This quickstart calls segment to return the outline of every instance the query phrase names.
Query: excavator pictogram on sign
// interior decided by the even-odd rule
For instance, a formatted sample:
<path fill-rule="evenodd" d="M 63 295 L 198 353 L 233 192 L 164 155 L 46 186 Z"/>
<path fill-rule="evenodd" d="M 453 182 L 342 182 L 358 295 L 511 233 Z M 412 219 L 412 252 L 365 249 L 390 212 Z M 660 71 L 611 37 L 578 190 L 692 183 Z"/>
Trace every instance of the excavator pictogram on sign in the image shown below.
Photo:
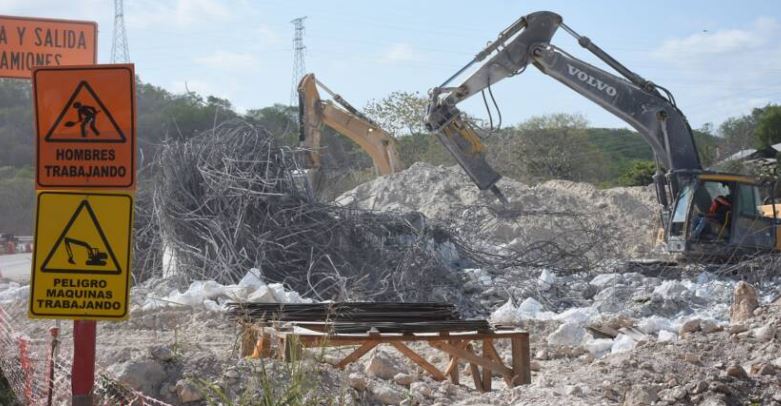
<path fill-rule="evenodd" d="M 74 273 L 90 274 L 95 273 L 102 274 L 106 273 L 113 274 L 121 274 L 121 269 L 110 245 L 88 200 L 83 200 L 75 211 L 44 261 L 41 270 L 45 272 Z"/>

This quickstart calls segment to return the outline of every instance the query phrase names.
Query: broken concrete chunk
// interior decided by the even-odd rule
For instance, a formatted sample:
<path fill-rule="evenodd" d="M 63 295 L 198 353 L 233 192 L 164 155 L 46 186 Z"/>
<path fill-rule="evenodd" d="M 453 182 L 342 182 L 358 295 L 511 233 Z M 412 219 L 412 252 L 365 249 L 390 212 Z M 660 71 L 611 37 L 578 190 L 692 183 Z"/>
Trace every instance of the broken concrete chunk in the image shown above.
<path fill-rule="evenodd" d="M 730 307 L 730 323 L 734 324 L 743 322 L 753 317 L 754 311 L 758 306 L 757 290 L 752 286 L 744 281 L 740 281 L 735 286 L 732 303 Z"/>
<path fill-rule="evenodd" d="M 176 392 L 180 402 L 185 403 L 198 401 L 203 399 L 203 394 L 199 388 L 194 384 L 187 380 L 179 380 L 176 384 Z"/>
<path fill-rule="evenodd" d="M 154 359 L 164 362 L 170 361 L 174 358 L 174 354 L 170 347 L 166 346 L 154 346 L 149 348 L 150 354 Z"/>
<path fill-rule="evenodd" d="M 703 333 L 708 334 L 719 331 L 723 330 L 724 329 L 715 322 L 711 320 L 701 320 L 700 323 L 700 329 Z"/>
<path fill-rule="evenodd" d="M 627 406 L 647 406 L 652 404 L 658 400 L 658 389 L 652 386 L 638 385 L 631 386 L 631 388 L 624 403 Z"/>
<path fill-rule="evenodd" d="M 749 377 L 745 370 L 742 366 L 738 365 L 730 365 L 725 371 L 726 375 L 737 379 L 744 380 L 748 380 Z"/>
<path fill-rule="evenodd" d="M 681 326 L 679 330 L 679 335 L 682 337 L 700 330 L 700 319 L 694 318 L 695 319 L 690 319 L 684 322 Z"/>
<path fill-rule="evenodd" d="M 768 322 L 768 323 L 761 327 L 757 328 L 753 330 L 753 334 L 759 341 L 764 342 L 770 341 L 775 337 L 776 329 L 772 322 Z"/>
<path fill-rule="evenodd" d="M 406 399 L 406 395 L 404 391 L 384 381 L 371 381 L 368 387 L 368 390 L 371 394 L 373 399 L 384 405 L 399 405 Z"/>
<path fill-rule="evenodd" d="M 558 346 L 576 346 L 580 344 L 584 337 L 586 330 L 576 323 L 568 322 L 570 323 L 565 323 L 558 327 L 558 329 L 549 335 L 547 340 L 549 345 Z"/>
<path fill-rule="evenodd" d="M 678 335 L 673 332 L 665 330 L 660 330 L 658 334 L 657 341 L 662 342 L 670 342 L 677 341 Z"/>
<path fill-rule="evenodd" d="M 403 372 L 402 367 L 398 365 L 397 361 L 384 351 L 380 351 L 378 350 L 372 355 L 365 367 L 365 373 L 369 376 L 389 380 L 393 378 L 397 374 Z"/>
<path fill-rule="evenodd" d="M 350 373 L 347 379 L 349 385 L 353 388 L 359 391 L 365 390 L 367 386 L 367 381 L 365 376 L 359 373 Z"/>
<path fill-rule="evenodd" d="M 408 386 L 414 381 L 414 377 L 411 375 L 404 373 L 399 373 L 395 375 L 394 374 L 393 380 L 396 384 L 404 386 Z"/>

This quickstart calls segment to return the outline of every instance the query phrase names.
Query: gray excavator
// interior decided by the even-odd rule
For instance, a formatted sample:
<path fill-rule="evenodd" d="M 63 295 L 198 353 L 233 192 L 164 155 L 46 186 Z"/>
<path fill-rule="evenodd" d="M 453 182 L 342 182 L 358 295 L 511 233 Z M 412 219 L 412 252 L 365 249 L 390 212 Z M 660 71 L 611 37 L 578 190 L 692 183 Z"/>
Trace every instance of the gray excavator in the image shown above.
<path fill-rule="evenodd" d="M 781 205 L 773 204 L 772 195 L 766 200 L 770 189 L 754 178 L 736 174 L 708 171 L 702 167 L 691 129 L 684 114 L 677 106 L 671 92 L 631 71 L 591 41 L 564 24 L 561 15 L 542 10 L 520 18 L 503 31 L 465 66 L 439 86 L 432 89 L 426 119 L 427 128 L 435 134 L 480 189 L 493 191 L 503 203 L 507 201 L 496 184 L 501 177 L 486 161 L 484 147 L 477 129 L 463 116 L 457 105 L 471 96 L 491 90 L 491 86 L 504 79 L 522 73 L 530 64 L 621 119 L 634 128 L 651 147 L 657 166 L 654 182 L 657 199 L 661 207 L 661 220 L 667 251 L 687 259 L 724 259 L 781 249 L 781 239 L 778 215 Z M 612 73 L 578 59 L 550 42 L 559 27 L 576 38 L 579 43 L 616 72 Z M 468 69 L 486 60 L 457 87 L 450 84 Z"/>

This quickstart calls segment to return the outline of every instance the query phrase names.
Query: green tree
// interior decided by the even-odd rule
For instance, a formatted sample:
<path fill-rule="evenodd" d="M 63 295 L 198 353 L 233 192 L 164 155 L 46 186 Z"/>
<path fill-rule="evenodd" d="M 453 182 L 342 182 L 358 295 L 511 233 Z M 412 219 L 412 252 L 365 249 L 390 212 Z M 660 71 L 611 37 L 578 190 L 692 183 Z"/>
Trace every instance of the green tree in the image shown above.
<path fill-rule="evenodd" d="M 32 234 L 34 205 L 35 196 L 33 168 L 30 166 L 19 169 L 10 166 L 0 167 L 0 232 L 5 233 L 23 234 L 26 235 Z"/>
<path fill-rule="evenodd" d="M 652 161 L 634 161 L 628 169 L 619 179 L 619 184 L 623 186 L 646 186 L 653 183 L 653 176 L 656 170 L 656 164 Z"/>
<path fill-rule="evenodd" d="M 777 105 L 773 105 L 765 108 L 758 120 L 755 132 L 760 147 L 764 148 L 777 143 L 781 143 L 781 106 Z"/>
<path fill-rule="evenodd" d="M 279 104 L 275 104 L 272 106 L 256 109 L 248 110 L 245 116 L 246 119 L 253 124 L 261 126 L 277 137 L 285 145 L 297 145 L 299 141 L 299 137 L 298 108 Z"/>
<path fill-rule="evenodd" d="M 604 177 L 604 157 L 601 151 L 589 142 L 587 128 L 588 122 L 582 115 L 558 113 L 549 115 L 533 117 L 512 129 L 507 129 L 485 140 L 488 145 L 489 159 L 501 174 L 526 182 L 535 183 L 551 179 L 560 179 L 576 181 L 597 182 Z"/>
<path fill-rule="evenodd" d="M 769 106 L 753 109 L 751 113 L 743 116 L 727 118 L 719 127 L 718 133 L 721 137 L 721 141 L 719 147 L 720 151 L 719 158 L 723 159 L 743 149 L 755 148 L 757 145 L 757 139 L 755 132 L 759 119 Z"/>
<path fill-rule="evenodd" d="M 419 92 L 414 93 L 401 91 L 396 91 L 379 100 L 370 100 L 365 109 L 365 114 L 377 122 L 378 125 L 386 131 L 395 136 L 423 133 L 425 133 L 424 119 L 428 100 L 426 97 L 421 96 Z"/>

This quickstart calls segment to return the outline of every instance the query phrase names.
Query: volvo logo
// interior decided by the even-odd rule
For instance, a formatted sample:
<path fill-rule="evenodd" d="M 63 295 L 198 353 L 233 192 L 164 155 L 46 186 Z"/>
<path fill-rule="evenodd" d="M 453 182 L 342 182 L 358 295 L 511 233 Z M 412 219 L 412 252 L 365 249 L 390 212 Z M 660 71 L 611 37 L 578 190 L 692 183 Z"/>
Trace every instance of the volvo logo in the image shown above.
<path fill-rule="evenodd" d="M 568 68 L 568 72 L 570 76 L 574 76 L 579 80 L 603 92 L 612 97 L 616 95 L 617 93 L 616 89 L 608 84 L 594 77 L 574 66 L 567 63 Z"/>

